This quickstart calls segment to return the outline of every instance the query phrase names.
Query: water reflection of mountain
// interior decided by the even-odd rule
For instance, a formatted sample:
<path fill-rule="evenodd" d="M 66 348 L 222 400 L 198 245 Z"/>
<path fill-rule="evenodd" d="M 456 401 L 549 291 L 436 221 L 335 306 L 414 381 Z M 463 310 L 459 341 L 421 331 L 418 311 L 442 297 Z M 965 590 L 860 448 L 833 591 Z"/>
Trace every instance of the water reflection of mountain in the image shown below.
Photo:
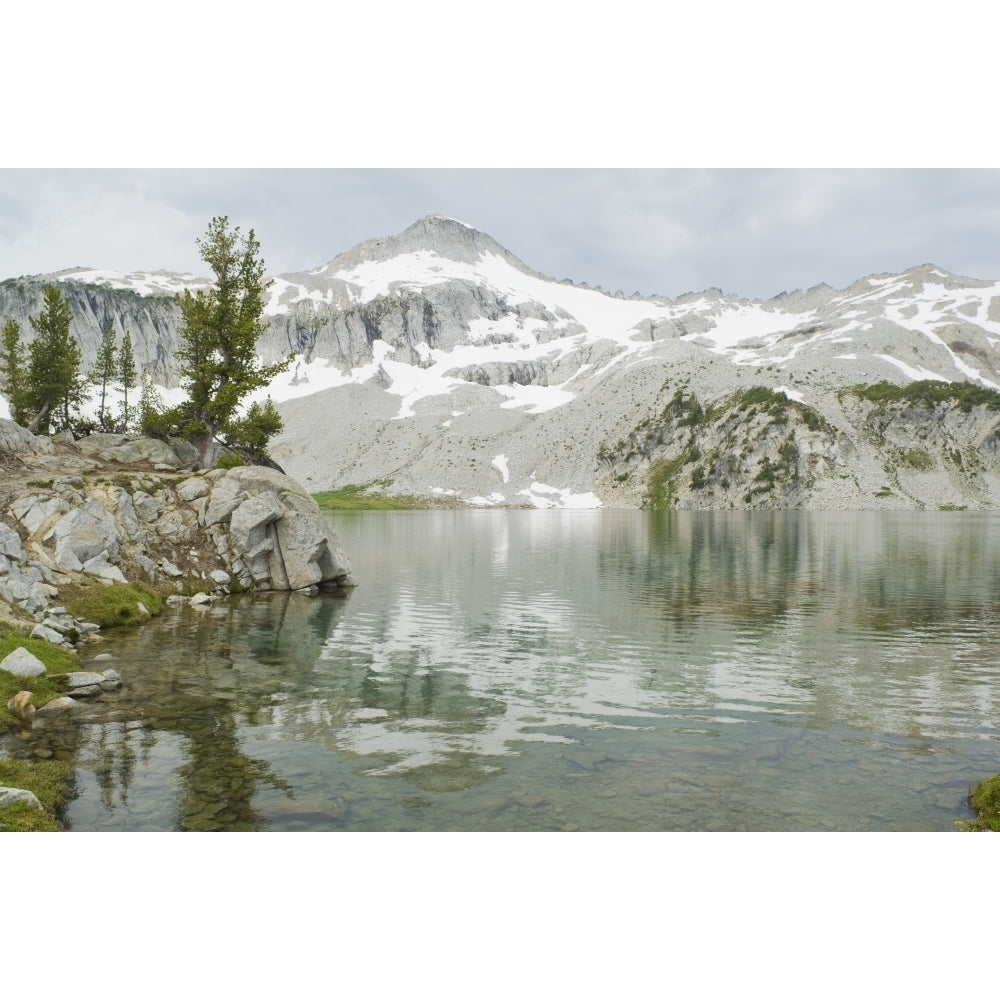
<path fill-rule="evenodd" d="M 601 729 L 604 736 L 643 730 L 711 746 L 736 746 L 751 720 L 816 733 L 844 726 L 911 739 L 919 750 L 943 734 L 983 738 L 998 708 L 995 683 L 998 565 L 988 517 L 976 515 L 894 515 L 783 512 L 650 514 L 608 511 L 366 513 L 341 533 L 353 559 L 364 568 L 362 587 L 347 599 L 286 594 L 243 598 L 205 610 L 181 608 L 133 634 L 111 637 L 98 649 L 113 652 L 127 687 L 90 711 L 93 717 L 62 750 L 78 757 L 106 813 L 135 812 L 142 788 L 156 780 L 170 788 L 171 811 L 158 828 L 253 829 L 308 813 L 336 828 L 353 803 L 394 795 L 401 783 L 431 794 L 471 789 L 519 767 L 519 759 L 559 757 L 562 747 L 533 747 L 534 742 L 565 743 Z"/>

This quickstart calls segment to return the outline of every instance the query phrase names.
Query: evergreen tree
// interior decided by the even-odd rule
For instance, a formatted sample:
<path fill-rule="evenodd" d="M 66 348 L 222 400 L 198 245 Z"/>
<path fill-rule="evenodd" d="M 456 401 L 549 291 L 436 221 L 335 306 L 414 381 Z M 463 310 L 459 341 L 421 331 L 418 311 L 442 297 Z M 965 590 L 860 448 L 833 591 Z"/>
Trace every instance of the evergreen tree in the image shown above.
<path fill-rule="evenodd" d="M 164 408 L 162 399 L 155 387 L 148 371 L 144 369 L 141 378 L 141 387 L 138 408 L 138 417 L 139 429 L 141 433 L 148 436 L 159 437 L 165 436 L 166 430 L 163 425 L 163 418 Z"/>
<path fill-rule="evenodd" d="M 64 429 L 69 427 L 71 420 L 71 408 L 79 406 L 85 395 L 85 384 L 80 374 L 81 356 L 80 347 L 70 333 L 71 315 L 69 305 L 54 285 L 46 285 L 43 295 L 44 309 L 38 318 L 29 317 L 36 336 L 28 347 L 29 361 L 26 381 L 25 400 L 25 412 L 33 414 L 27 428 L 33 433 L 49 433 L 51 424 Z"/>
<path fill-rule="evenodd" d="M 282 420 L 272 400 L 269 396 L 263 405 L 255 401 L 249 407 L 244 417 L 231 420 L 226 427 L 226 444 L 243 452 L 251 459 L 259 461 L 266 458 L 268 445 L 272 437 L 282 430 Z"/>
<path fill-rule="evenodd" d="M 180 373 L 189 398 L 170 413 L 182 434 L 198 447 L 200 467 L 210 467 L 215 456 L 217 436 L 234 432 L 254 437 L 246 422 L 257 420 L 256 445 L 266 448 L 266 441 L 281 428 L 277 410 L 251 407 L 244 417 L 239 416 L 241 401 L 250 393 L 267 385 L 271 379 L 288 367 L 292 358 L 273 365 L 263 365 L 256 354 L 257 344 L 267 325 L 264 319 L 264 265 L 253 229 L 243 238 L 238 227 L 230 230 L 227 216 L 213 218 L 203 239 L 196 240 L 203 260 L 210 266 L 216 278 L 213 288 L 193 295 L 187 290 L 179 300 L 181 319 Z"/>
<path fill-rule="evenodd" d="M 123 396 L 120 428 L 122 432 L 127 431 L 132 416 L 128 402 L 128 391 L 135 388 L 138 383 L 137 369 L 130 335 L 127 329 L 124 334 L 118 360 L 117 373 L 117 384 L 121 387 Z"/>
<path fill-rule="evenodd" d="M 100 399 L 98 417 L 98 421 L 101 431 L 111 430 L 110 414 L 106 414 L 106 398 L 109 385 L 113 383 L 118 373 L 115 356 L 116 352 L 116 340 L 113 327 L 113 321 L 108 321 L 103 330 L 95 364 L 89 376 L 91 382 L 95 385 L 100 387 Z"/>
<path fill-rule="evenodd" d="M 25 403 L 27 351 L 20 339 L 20 325 L 11 319 L 3 325 L 0 343 L 0 389 L 4 394 L 8 402 L 12 419 L 21 424 L 25 422 Z"/>

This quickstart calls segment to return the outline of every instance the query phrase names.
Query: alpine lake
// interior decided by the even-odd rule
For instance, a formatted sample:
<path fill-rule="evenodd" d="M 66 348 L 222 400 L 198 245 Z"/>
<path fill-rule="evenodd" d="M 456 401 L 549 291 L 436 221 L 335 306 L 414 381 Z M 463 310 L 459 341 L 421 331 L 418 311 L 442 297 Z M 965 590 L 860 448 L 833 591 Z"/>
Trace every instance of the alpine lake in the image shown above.
<path fill-rule="evenodd" d="M 108 632 L 101 644 L 81 647 L 83 665 L 108 652 L 126 684 L 60 721 L 54 716 L 0 750 L 73 761 L 77 786 L 64 818 L 71 831 L 946 831 L 972 816 L 965 801 L 971 785 L 1000 771 L 1000 514 L 975 512 L 657 512 L 593 510 L 349 511 L 330 515 L 361 585 L 347 595 L 266 594 L 227 598 L 204 608 L 175 607 L 139 630 Z"/>

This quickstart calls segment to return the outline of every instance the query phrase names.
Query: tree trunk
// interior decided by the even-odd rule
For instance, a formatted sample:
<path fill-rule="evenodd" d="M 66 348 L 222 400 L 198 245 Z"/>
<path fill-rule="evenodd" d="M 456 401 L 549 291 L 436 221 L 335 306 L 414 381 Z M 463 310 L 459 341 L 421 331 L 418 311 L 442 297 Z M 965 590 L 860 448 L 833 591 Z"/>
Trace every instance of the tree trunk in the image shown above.
<path fill-rule="evenodd" d="M 192 444 L 197 448 L 199 454 L 198 461 L 198 467 L 201 469 L 209 469 L 213 467 L 216 458 L 217 446 L 215 440 L 215 428 L 210 425 L 205 435 L 192 440 Z"/>
<path fill-rule="evenodd" d="M 48 400 L 46 400 L 42 407 L 31 421 L 27 428 L 30 433 L 35 434 L 37 433 L 39 425 L 49 409 L 50 404 Z"/>

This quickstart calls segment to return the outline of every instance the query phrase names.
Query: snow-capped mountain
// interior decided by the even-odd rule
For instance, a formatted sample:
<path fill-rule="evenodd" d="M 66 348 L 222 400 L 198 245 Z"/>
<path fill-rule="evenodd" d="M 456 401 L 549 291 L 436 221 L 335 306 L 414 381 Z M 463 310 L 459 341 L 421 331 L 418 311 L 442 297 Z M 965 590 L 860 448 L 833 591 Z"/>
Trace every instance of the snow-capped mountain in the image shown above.
<path fill-rule="evenodd" d="M 608 444 L 627 436 L 680 388 L 708 405 L 750 385 L 765 386 L 814 409 L 843 434 L 858 436 L 837 392 L 855 384 L 931 379 L 1000 388 L 1000 282 L 960 278 L 932 265 L 861 279 L 842 291 L 823 285 L 759 302 L 712 290 L 672 299 L 611 296 L 599 290 L 543 277 L 482 232 L 444 216 L 427 216 L 397 236 L 366 242 L 310 271 L 276 276 L 270 285 L 267 312 L 271 326 L 260 348 L 267 361 L 294 354 L 294 365 L 269 388 L 281 408 L 287 428 L 276 444 L 275 458 L 315 491 L 349 483 L 391 482 L 389 489 L 422 494 L 450 494 L 481 504 L 591 505 L 610 500 L 618 488 L 604 484 Z M 170 384 L 178 316 L 172 297 L 181 289 L 204 287 L 207 279 L 161 272 L 128 274 L 78 269 L 0 283 L 0 317 L 27 319 L 48 279 L 64 284 L 88 362 L 106 320 L 131 330 L 140 361 Z"/>

